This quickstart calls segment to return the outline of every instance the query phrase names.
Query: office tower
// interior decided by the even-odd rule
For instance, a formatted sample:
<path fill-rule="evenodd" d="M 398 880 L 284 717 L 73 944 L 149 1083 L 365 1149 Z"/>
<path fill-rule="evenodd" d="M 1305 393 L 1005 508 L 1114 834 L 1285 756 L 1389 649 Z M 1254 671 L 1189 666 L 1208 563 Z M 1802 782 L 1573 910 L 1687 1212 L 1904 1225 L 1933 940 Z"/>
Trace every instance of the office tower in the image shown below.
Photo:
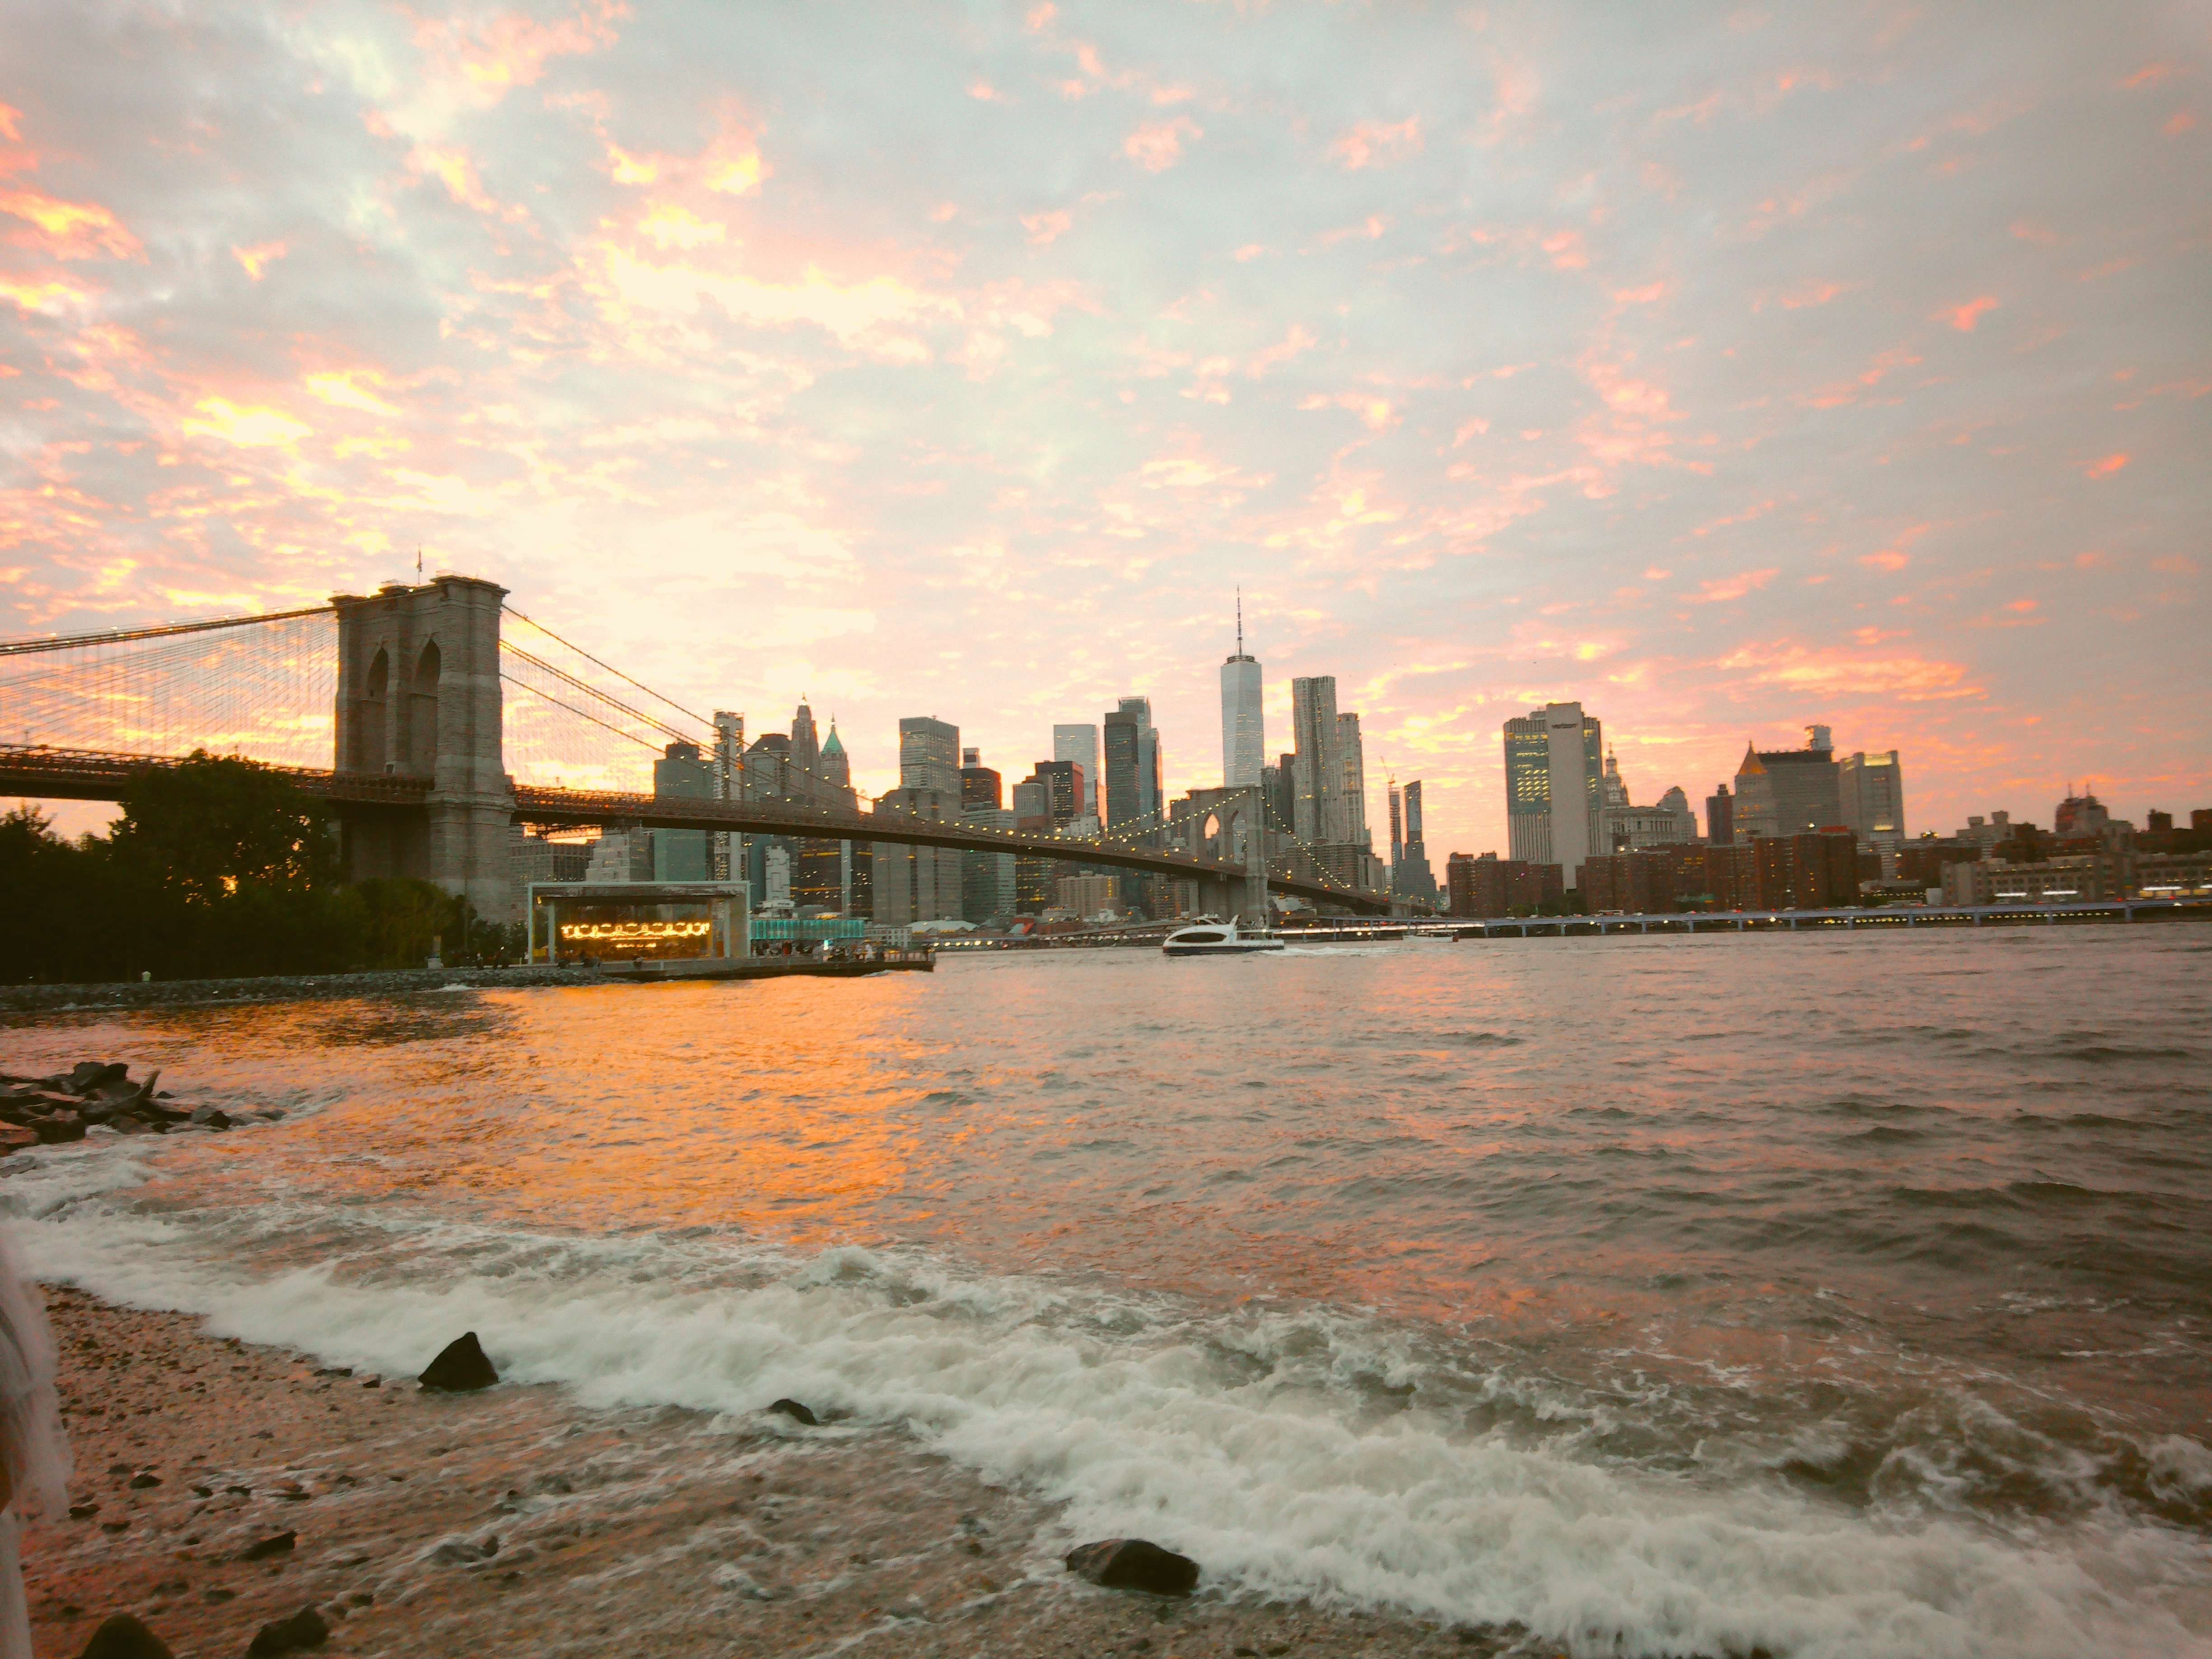
<path fill-rule="evenodd" d="M 1553 703 L 1504 723 L 1504 741 L 1510 859 L 1534 865 L 1557 864 L 1565 886 L 1574 887 L 1581 862 L 1596 848 L 1603 769 L 1601 722 L 1584 714 L 1579 702 Z"/>
<path fill-rule="evenodd" d="M 1143 831 L 1156 828 L 1164 812 L 1163 759 L 1158 732 L 1152 723 L 1149 698 L 1133 696 L 1120 699 L 1116 711 L 1106 717 L 1106 818 L 1109 824 L 1130 824 Z M 1116 723 L 1134 725 L 1134 738 L 1124 736 L 1131 788 L 1126 799 L 1116 799 L 1117 775 L 1114 755 L 1115 736 L 1111 727 Z"/>
<path fill-rule="evenodd" d="M 969 747 L 963 750 L 963 764 L 960 775 L 962 809 L 964 815 L 973 809 L 981 807 L 996 810 L 1002 806 L 1002 781 L 1000 772 L 981 766 L 979 748 Z"/>
<path fill-rule="evenodd" d="M 1057 724 L 1053 726 L 1054 761 L 1073 763 L 1080 768 L 1088 793 L 1073 815 L 1077 817 L 1104 817 L 1097 795 L 1103 775 L 1099 766 L 1100 732 L 1097 726 L 1084 724 Z"/>
<path fill-rule="evenodd" d="M 1403 829 L 1401 791 L 1394 780 L 1387 783 L 1390 852 L 1391 862 L 1395 869 L 1403 858 Z"/>
<path fill-rule="evenodd" d="M 1134 712 L 1123 708 L 1107 714 L 1103 720 L 1104 799 L 1104 823 L 1109 830 L 1118 830 L 1134 823 L 1140 817 L 1139 777 L 1143 757 L 1143 727 Z"/>
<path fill-rule="evenodd" d="M 1400 829 L 1400 792 L 1394 787 L 1392 793 L 1393 831 L 1392 890 L 1397 896 L 1433 902 L 1438 895 L 1434 872 L 1425 856 L 1422 782 L 1417 780 L 1408 782 L 1402 790 L 1403 845 L 1396 845 Z"/>
<path fill-rule="evenodd" d="M 743 799 L 743 767 L 745 750 L 744 717 L 740 712 L 716 709 L 711 716 L 714 731 L 713 757 L 713 799 L 735 801 Z M 743 860 L 743 837 L 732 832 L 716 832 L 710 839 L 710 877 L 721 882 L 735 879 Z"/>
<path fill-rule="evenodd" d="M 1328 838 L 1364 847 L 1371 843 L 1366 820 L 1364 770 L 1364 750 L 1358 713 L 1348 713 L 1337 715 L 1337 748 L 1342 778 L 1338 833 Z"/>
<path fill-rule="evenodd" d="M 972 849 L 961 850 L 962 918 L 979 925 L 1013 915 L 1019 906 L 1017 885 L 1018 860 L 1014 854 Z M 994 799 L 988 805 L 963 805 L 963 823 L 979 829 L 1011 830 L 1016 827 L 1016 813 L 999 808 L 995 799 L 998 775 L 991 772 Z M 969 773 L 963 768 L 963 790 Z"/>
<path fill-rule="evenodd" d="M 1706 799 L 1706 840 L 1711 845 L 1729 845 L 1735 842 L 1734 799 L 1725 781 L 1717 786 L 1715 793 Z"/>
<path fill-rule="evenodd" d="M 656 798 L 712 799 L 714 787 L 714 767 L 703 758 L 698 744 L 679 741 L 669 743 L 653 766 L 653 793 Z M 655 881 L 704 881 L 709 878 L 709 835 L 708 831 L 662 829 L 653 834 L 653 870 Z"/>
<path fill-rule="evenodd" d="M 1064 827 L 1083 815 L 1079 804 L 1096 796 L 1080 767 L 1073 762 L 1036 762 L 1030 781 L 1042 786 L 1043 816 L 1050 827 Z"/>
<path fill-rule="evenodd" d="M 1276 763 L 1265 769 L 1263 775 L 1263 792 L 1266 802 L 1266 821 L 1273 832 L 1285 835 L 1291 834 L 1296 820 L 1296 769 L 1294 755 L 1282 754 Z"/>
<path fill-rule="evenodd" d="M 1684 843 L 1693 842 L 1698 838 L 1695 816 L 1689 805 L 1686 792 L 1679 786 L 1672 786 L 1660 797 L 1657 810 L 1668 815 L 1675 821 L 1675 832 L 1668 838 L 1671 842 Z"/>
<path fill-rule="evenodd" d="M 810 707 L 803 699 L 796 710 L 791 732 L 792 757 L 794 766 L 811 778 L 818 774 L 820 753 L 817 726 Z"/>
<path fill-rule="evenodd" d="M 959 741 L 957 726 L 928 717 L 908 717 L 899 720 L 900 789 L 922 790 L 957 796 L 959 787 L 958 772 Z"/>
<path fill-rule="evenodd" d="M 1844 824 L 1839 773 L 1826 726 L 1808 726 L 1808 746 L 1798 750 L 1759 751 L 1749 744 L 1735 779 L 1735 825 L 1739 839 L 1810 833 Z"/>
<path fill-rule="evenodd" d="M 848 757 L 832 715 L 830 731 L 820 750 L 819 765 L 822 780 L 826 788 L 849 795 L 852 788 Z M 848 808 L 856 804 L 848 799 L 845 803 Z"/>
<path fill-rule="evenodd" d="M 1260 786 L 1265 767 L 1264 720 L 1262 708 L 1262 672 L 1261 663 L 1245 651 L 1240 598 L 1237 609 L 1237 652 L 1224 661 L 1220 672 L 1222 722 L 1223 782 L 1224 787 Z"/>
<path fill-rule="evenodd" d="M 1343 767 L 1339 750 L 1335 679 L 1331 676 L 1292 678 L 1294 814 L 1290 828 L 1298 840 L 1310 843 L 1341 840 Z"/>
<path fill-rule="evenodd" d="M 1842 824 L 1850 829 L 1859 842 L 1876 848 L 1899 843 L 1906 838 L 1900 757 L 1896 750 L 1872 753 L 1856 752 L 1838 763 L 1838 779 Z"/>

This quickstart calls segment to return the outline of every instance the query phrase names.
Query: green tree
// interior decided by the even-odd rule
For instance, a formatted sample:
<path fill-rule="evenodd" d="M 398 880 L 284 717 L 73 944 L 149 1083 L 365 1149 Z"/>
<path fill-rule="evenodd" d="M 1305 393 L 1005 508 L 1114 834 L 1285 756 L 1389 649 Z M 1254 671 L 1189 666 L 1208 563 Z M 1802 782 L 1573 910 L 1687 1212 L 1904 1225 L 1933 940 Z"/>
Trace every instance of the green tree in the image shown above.
<path fill-rule="evenodd" d="M 291 780 L 267 768 L 237 757 L 216 757 L 201 750 L 174 767 L 149 768 L 134 777 L 122 795 L 123 813 L 109 837 L 110 856 L 117 864 L 193 904 L 212 904 L 247 887 L 296 893 L 332 884 L 338 878 L 337 851 L 329 830 Z"/>

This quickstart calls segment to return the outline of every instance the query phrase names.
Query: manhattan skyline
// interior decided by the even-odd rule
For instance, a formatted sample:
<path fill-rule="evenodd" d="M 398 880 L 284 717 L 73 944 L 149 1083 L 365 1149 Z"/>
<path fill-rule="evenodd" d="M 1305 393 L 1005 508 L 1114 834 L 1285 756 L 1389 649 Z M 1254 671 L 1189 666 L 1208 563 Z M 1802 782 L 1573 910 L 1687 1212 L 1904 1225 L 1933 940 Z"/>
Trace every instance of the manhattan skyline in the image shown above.
<path fill-rule="evenodd" d="M 1050 753 L 1051 727 L 1143 696 L 1164 739 L 1169 796 L 1217 781 L 1220 666 L 1240 584 L 1275 750 L 1295 678 L 1333 675 L 1362 723 L 1370 776 L 1423 777 L 1434 854 L 1503 846 L 1500 724 L 1554 700 L 1601 717 L 1640 800 L 1677 783 L 1699 800 L 1742 754 L 1828 723 L 1842 748 L 1905 751 L 1923 829 L 2000 806 L 2030 819 L 2085 781 L 2123 813 L 2185 805 L 2212 760 L 2201 715 L 2212 355 L 2200 298 L 2212 285 L 2204 33 L 2179 6 L 2103 15 L 1855 9 L 1805 20 L 1714 9 L 1659 23 L 1596 10 L 1449 14 L 1019 6 L 979 13 L 635 14 L 607 5 L 435 14 L 346 4 L 285 20 L 210 5 L 177 20 L 130 7 L 18 7 L 0 73 L 9 426 L 0 632 L 22 634 L 285 606 L 429 568 L 476 571 L 697 705 L 836 714 L 867 794 L 896 783 L 896 720 L 934 710 L 1011 769 Z"/>

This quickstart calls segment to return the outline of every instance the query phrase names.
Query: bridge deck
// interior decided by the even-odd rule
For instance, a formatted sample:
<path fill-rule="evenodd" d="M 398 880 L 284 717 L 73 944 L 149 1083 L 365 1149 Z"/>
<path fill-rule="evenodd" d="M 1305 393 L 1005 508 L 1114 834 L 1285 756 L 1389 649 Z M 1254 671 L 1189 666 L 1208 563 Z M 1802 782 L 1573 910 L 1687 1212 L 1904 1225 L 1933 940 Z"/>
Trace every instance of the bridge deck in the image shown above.
<path fill-rule="evenodd" d="M 1245 868 L 1169 849 L 918 819 L 898 814 L 844 813 L 787 801 L 736 802 L 517 786 L 513 793 L 515 821 L 544 827 L 578 828 L 623 824 L 830 840 L 921 845 L 1103 865 L 1186 880 L 1239 880 Z M 177 757 L 0 744 L 0 796 L 97 800 L 118 800 L 131 778 L 145 770 L 179 764 Z M 349 811 L 419 808 L 430 799 L 431 781 L 421 777 L 271 767 L 309 795 Z M 1309 900 L 1386 915 L 1389 899 L 1328 882 L 1297 879 L 1269 872 L 1269 888 Z"/>

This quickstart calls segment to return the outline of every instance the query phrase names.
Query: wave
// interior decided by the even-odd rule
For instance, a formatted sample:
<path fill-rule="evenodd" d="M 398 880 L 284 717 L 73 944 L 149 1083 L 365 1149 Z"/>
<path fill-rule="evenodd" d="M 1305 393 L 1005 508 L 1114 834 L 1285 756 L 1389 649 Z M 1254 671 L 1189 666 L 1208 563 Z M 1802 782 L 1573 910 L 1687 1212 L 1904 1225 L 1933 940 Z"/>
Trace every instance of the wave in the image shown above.
<path fill-rule="evenodd" d="M 474 1328 L 509 1379 L 566 1385 L 583 1401 L 748 1413 L 785 1395 L 908 1431 L 959 1463 L 1062 1506 L 1067 1537 L 1139 1530 L 1192 1553 L 1239 1593 L 1398 1607 L 1438 1619 L 1519 1624 L 1578 1653 L 2212 1654 L 2160 1599 L 2204 1583 L 2201 1536 L 2112 1513 L 2002 1535 L 1966 1518 L 1856 1508 L 1821 1490 L 1814 1471 L 1832 1465 L 1846 1485 L 1863 1452 L 1802 1453 L 1796 1470 L 1714 1480 L 1594 1449 L 1589 1401 L 1514 1366 L 1484 1367 L 1382 1320 L 1334 1310 L 1207 1312 L 1173 1298 L 1099 1284 L 966 1271 L 918 1250 L 834 1247 L 807 1256 L 715 1227 L 590 1237 L 442 1219 L 411 1209 L 323 1206 L 279 1197 L 258 1204 L 139 1208 L 128 1193 L 161 1157 L 113 1146 L 33 1158 L 0 1187 L 0 1205 L 33 1271 L 125 1305 L 198 1314 L 215 1334 L 301 1349 L 325 1361 L 408 1375 L 458 1330 Z M 2144 1454 L 2142 1480 L 2193 1504 L 2206 1489 L 2212 1455 L 2179 1438 Z"/>

